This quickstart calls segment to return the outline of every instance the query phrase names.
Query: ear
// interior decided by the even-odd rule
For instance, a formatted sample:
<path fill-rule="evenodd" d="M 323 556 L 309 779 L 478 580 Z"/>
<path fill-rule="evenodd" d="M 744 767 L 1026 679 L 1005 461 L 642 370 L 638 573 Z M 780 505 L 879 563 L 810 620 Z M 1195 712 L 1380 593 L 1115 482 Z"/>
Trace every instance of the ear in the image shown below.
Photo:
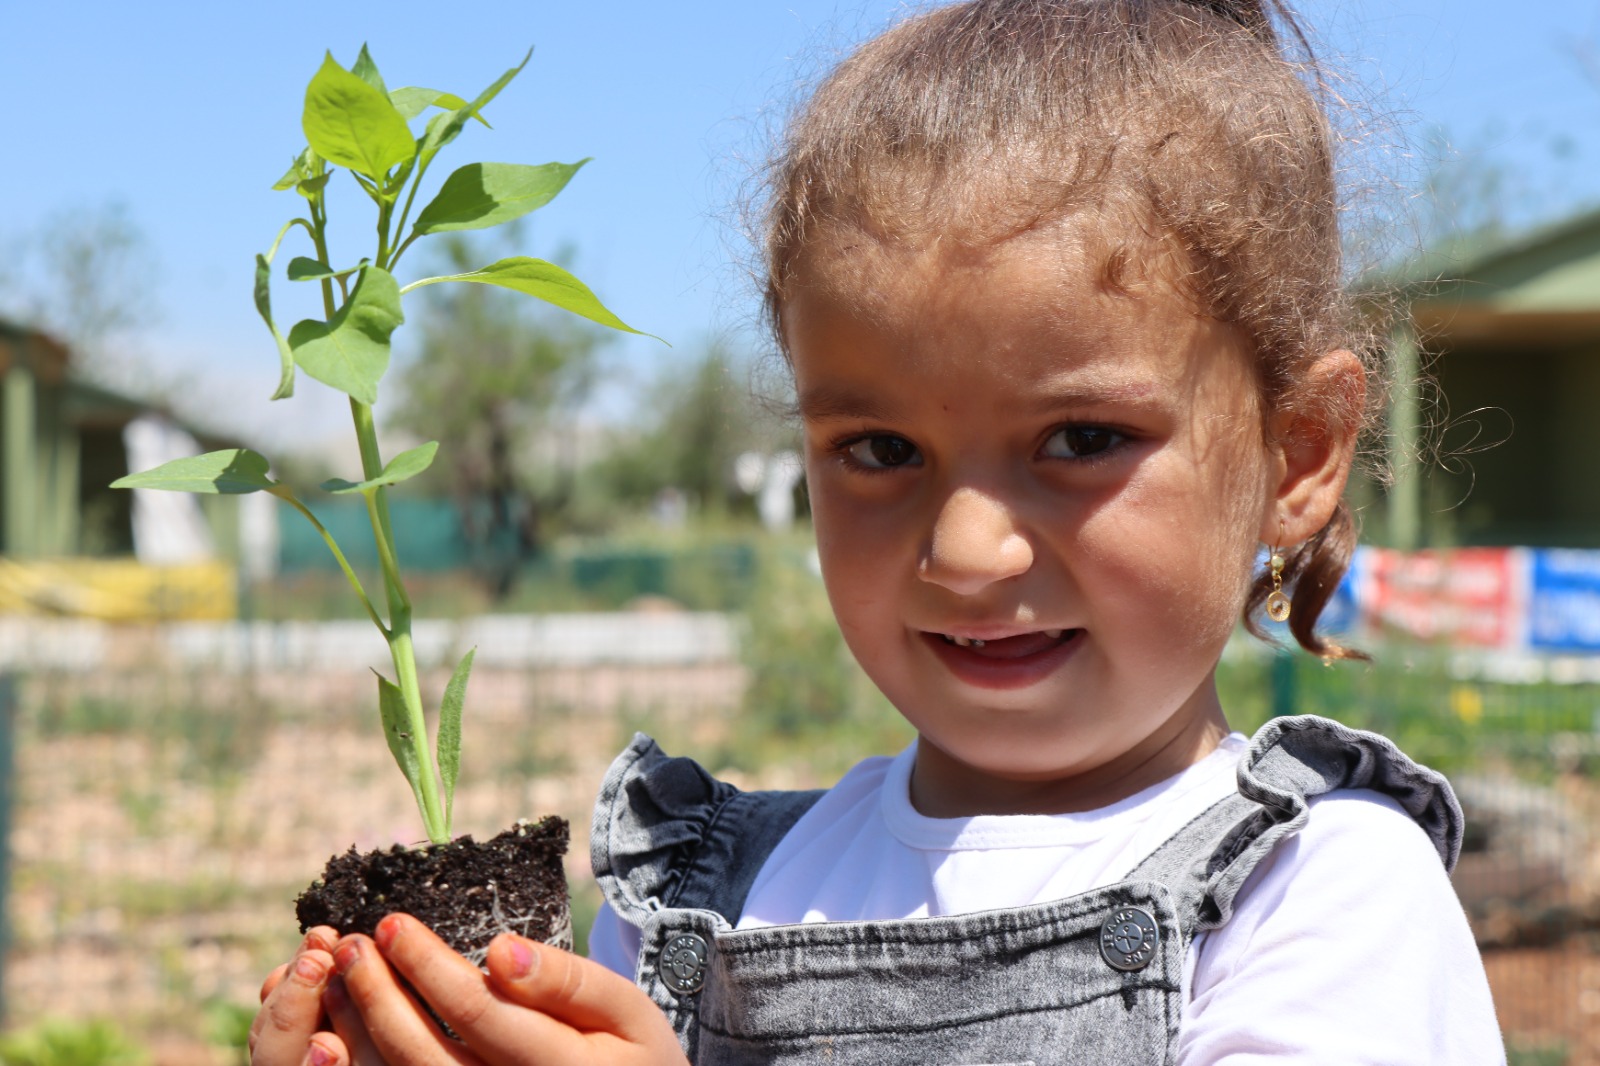
<path fill-rule="evenodd" d="M 1275 462 L 1259 535 L 1263 544 L 1288 546 L 1302 542 L 1320 531 L 1333 515 L 1344 490 L 1354 456 L 1366 394 L 1366 374 L 1360 361 L 1351 351 L 1339 350 L 1322 355 L 1309 369 L 1302 392 L 1311 402 L 1300 409 L 1281 411 L 1269 417 L 1269 447 Z"/>

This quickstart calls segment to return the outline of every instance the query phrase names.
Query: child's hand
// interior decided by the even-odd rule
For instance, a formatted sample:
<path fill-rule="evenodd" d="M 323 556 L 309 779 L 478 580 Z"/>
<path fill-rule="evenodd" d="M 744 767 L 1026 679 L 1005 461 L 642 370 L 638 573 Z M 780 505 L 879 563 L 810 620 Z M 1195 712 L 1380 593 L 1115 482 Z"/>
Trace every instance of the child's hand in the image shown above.
<path fill-rule="evenodd" d="M 590 961 L 519 936 L 503 933 L 490 944 L 484 974 L 412 917 L 394 913 L 378 924 L 375 941 L 362 936 L 345 937 L 332 952 L 340 979 L 334 981 L 324 1002 L 342 1046 L 338 1061 L 316 1066 L 461 1066 L 481 1062 L 496 1066 L 659 1066 L 686 1063 L 673 1030 L 658 1007 L 629 981 Z M 460 1037 L 465 1046 L 449 1039 L 398 982 L 402 975 Z"/>
<path fill-rule="evenodd" d="M 262 1007 L 252 1024 L 249 1036 L 249 1048 L 253 1066 L 300 1066 L 306 1058 L 312 1035 L 325 1027 L 322 1000 L 330 976 L 335 969 L 332 954 L 338 939 L 337 931 L 327 927 L 315 927 L 307 933 L 298 952 L 287 964 L 278 967 L 266 978 L 261 990 Z"/>

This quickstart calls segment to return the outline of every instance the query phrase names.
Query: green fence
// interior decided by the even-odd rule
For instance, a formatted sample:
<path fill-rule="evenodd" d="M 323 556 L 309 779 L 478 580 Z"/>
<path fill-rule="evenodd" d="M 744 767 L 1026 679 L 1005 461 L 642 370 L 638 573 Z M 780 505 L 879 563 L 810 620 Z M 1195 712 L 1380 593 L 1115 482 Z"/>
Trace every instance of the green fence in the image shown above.
<path fill-rule="evenodd" d="M 1448 774 L 1488 768 L 1504 769 L 1522 777 L 1547 780 L 1559 772 L 1595 773 L 1594 740 L 1600 721 L 1600 684 L 1517 683 L 1485 679 L 1472 659 L 1430 649 L 1390 645 L 1375 650 L 1374 663 L 1325 664 L 1301 653 L 1250 653 L 1228 657 L 1219 669 L 1217 685 L 1233 726 L 1248 732 L 1273 714 L 1316 714 L 1383 734 L 1415 758 Z"/>

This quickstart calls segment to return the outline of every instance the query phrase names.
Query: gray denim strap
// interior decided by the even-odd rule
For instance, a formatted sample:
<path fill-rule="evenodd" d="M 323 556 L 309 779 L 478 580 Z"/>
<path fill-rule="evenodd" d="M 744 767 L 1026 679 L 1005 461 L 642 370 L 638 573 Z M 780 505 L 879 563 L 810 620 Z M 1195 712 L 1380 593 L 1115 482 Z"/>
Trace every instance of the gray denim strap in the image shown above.
<path fill-rule="evenodd" d="M 749 888 L 775 846 L 818 797 L 818 793 L 746 793 L 716 780 L 690 760 L 669 758 L 642 735 L 612 764 L 597 804 L 592 845 L 596 875 L 612 907 L 642 931 L 636 982 L 666 1012 L 691 1060 L 704 1066 L 737 1066 L 756 1061 L 798 1066 L 927 1066 L 931 1063 L 1174 1063 L 1183 998 L 1181 975 L 1184 952 L 1195 933 L 1227 922 L 1241 884 L 1278 843 L 1305 825 L 1311 798 L 1342 788 L 1372 789 L 1393 797 L 1427 833 L 1448 869 L 1459 854 L 1463 819 L 1445 779 L 1405 758 L 1387 740 L 1319 718 L 1276 719 L 1259 732 L 1238 765 L 1238 790 L 1188 822 L 1120 883 L 1031 907 L 932 918 L 734 930 Z M 1147 958 L 1115 954 L 1141 909 L 1151 921 Z"/>
<path fill-rule="evenodd" d="M 670 907 L 691 906 L 721 914 L 731 926 L 737 924 L 752 885 L 768 856 L 799 819 L 821 798 L 821 791 L 791 792 L 770 791 L 764 792 L 737 792 L 720 804 L 708 825 L 700 846 L 694 851 L 666 906 Z"/>
<path fill-rule="evenodd" d="M 591 859 L 594 873 L 609 903 L 627 920 L 643 929 L 650 915 L 664 908 L 695 909 L 719 914 L 730 926 L 737 923 L 750 887 L 771 852 L 799 819 L 823 795 L 821 791 L 783 792 L 745 792 L 714 778 L 691 759 L 666 756 L 651 738 L 638 733 L 606 774 L 596 805 L 591 832 Z"/>
<path fill-rule="evenodd" d="M 1300 830 L 1308 820 L 1310 799 L 1337 789 L 1370 789 L 1394 798 L 1428 835 L 1448 871 L 1459 858 L 1464 822 L 1458 802 L 1443 776 L 1410 760 L 1385 738 L 1315 716 L 1275 718 L 1258 731 L 1238 767 L 1238 793 L 1224 798 L 1180 829 L 1128 875 L 1131 880 L 1150 880 L 1167 885 L 1174 895 L 1187 941 L 1197 932 L 1220 927 L 1230 919 L 1236 895 L 1249 875 L 1282 839 Z"/>

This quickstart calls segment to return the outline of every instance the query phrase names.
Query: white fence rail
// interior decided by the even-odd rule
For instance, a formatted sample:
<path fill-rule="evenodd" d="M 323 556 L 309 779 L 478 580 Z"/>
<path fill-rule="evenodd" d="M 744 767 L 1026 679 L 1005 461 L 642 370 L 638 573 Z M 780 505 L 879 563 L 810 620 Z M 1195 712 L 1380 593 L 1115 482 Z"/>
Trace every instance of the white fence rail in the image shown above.
<path fill-rule="evenodd" d="M 388 651 L 380 637 L 366 621 L 296 622 L 185 622 L 138 626 L 114 625 L 89 620 L 0 617 L 0 670 L 90 672 L 135 655 L 176 668 L 192 667 L 231 671 L 314 670 L 385 665 Z M 541 615 L 487 615 L 457 621 L 419 620 L 412 627 L 420 668 L 451 667 L 469 648 L 477 648 L 477 664 L 511 667 L 618 665 L 693 665 L 731 662 L 739 656 L 736 616 L 709 612 L 615 612 Z"/>

